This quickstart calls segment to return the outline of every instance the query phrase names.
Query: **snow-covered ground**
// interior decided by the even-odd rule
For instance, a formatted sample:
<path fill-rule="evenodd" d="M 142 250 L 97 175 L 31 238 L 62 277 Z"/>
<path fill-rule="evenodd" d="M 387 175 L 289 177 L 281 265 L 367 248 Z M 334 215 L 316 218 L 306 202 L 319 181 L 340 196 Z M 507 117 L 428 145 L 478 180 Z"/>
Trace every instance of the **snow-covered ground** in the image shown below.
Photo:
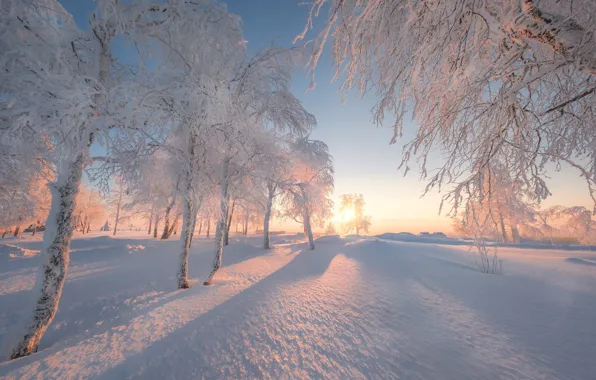
<path fill-rule="evenodd" d="M 268 252 L 258 248 L 262 237 L 235 238 L 224 252 L 224 266 L 211 287 L 202 287 L 199 282 L 209 273 L 213 240 L 195 239 L 190 258 L 190 274 L 196 284 L 189 290 L 175 290 L 178 241 L 156 241 L 140 234 L 115 238 L 100 236 L 79 237 L 72 242 L 71 267 L 58 314 L 43 339 L 38 353 L 26 358 L 0 364 L 0 377 L 15 378 L 277 378 L 523 379 L 596 379 L 596 253 L 582 251 L 499 248 L 505 275 L 485 275 L 476 270 L 473 257 L 465 246 L 400 242 L 371 238 L 320 237 L 315 251 L 309 251 L 293 236 L 273 236 L 276 248 Z M 1 359 L 6 360 L 15 331 L 29 316 L 34 299 L 33 289 L 41 242 L 5 239 L 0 250 L 0 321 Z"/>

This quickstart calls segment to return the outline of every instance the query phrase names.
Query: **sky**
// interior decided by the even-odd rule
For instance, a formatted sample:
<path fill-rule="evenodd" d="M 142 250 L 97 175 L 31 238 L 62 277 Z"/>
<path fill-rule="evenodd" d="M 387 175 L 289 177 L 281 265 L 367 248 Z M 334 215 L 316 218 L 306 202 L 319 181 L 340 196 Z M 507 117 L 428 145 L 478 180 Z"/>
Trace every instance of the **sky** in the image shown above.
<path fill-rule="evenodd" d="M 403 171 L 397 170 L 401 160 L 402 147 L 408 140 L 400 140 L 394 145 L 389 144 L 394 131 L 389 126 L 378 126 L 372 121 L 371 110 L 375 104 L 374 94 L 359 98 L 354 90 L 346 95 L 339 92 L 339 83 L 331 81 L 335 70 L 327 53 L 322 58 L 315 72 L 316 88 L 307 92 L 311 79 L 303 68 L 297 68 L 293 81 L 293 92 L 302 101 L 305 108 L 317 118 L 318 125 L 311 137 L 324 141 L 334 158 L 335 176 L 335 186 L 334 201 L 343 193 L 362 193 L 366 202 L 366 214 L 372 217 L 372 233 L 405 231 L 416 233 L 423 231 L 451 231 L 451 219 L 438 214 L 441 196 L 435 191 L 421 198 L 425 183 L 414 169 L 404 177 Z M 245 39 L 251 52 L 272 44 L 290 47 L 295 36 L 302 32 L 307 18 L 308 7 L 299 5 L 303 0 L 227 0 L 229 12 L 239 15 L 243 22 Z M 583 205 L 588 207 L 592 205 L 587 187 L 577 172 L 563 166 L 562 171 L 550 173 L 551 179 L 547 181 L 553 196 L 544 202 L 544 207 L 559 204 L 566 206 Z M 80 26 L 86 28 L 88 15 L 94 8 L 93 0 L 59 0 L 72 15 Z M 415 122 L 408 120 L 405 124 L 404 136 L 412 136 L 416 128 Z M 334 220 L 339 221 L 339 214 Z"/>

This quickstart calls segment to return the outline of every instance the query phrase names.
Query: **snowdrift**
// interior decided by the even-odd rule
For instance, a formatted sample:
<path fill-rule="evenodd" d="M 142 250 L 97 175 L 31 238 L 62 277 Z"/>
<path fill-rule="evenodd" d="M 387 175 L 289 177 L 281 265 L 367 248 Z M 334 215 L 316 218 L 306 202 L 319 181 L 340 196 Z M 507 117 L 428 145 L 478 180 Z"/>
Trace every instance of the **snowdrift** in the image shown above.
<path fill-rule="evenodd" d="M 0 244 L 0 259 L 4 260 L 4 259 L 27 258 L 37 255 L 40 252 L 37 250 L 32 250 L 9 244 Z"/>

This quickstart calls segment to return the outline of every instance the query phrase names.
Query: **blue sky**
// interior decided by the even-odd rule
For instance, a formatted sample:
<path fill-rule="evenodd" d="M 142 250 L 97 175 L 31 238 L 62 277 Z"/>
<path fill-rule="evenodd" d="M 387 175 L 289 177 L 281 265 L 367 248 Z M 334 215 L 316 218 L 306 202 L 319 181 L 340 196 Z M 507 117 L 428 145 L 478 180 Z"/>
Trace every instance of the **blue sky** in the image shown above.
<path fill-rule="evenodd" d="M 345 193 L 362 193 L 366 199 L 368 213 L 373 216 L 373 227 L 375 231 L 394 229 L 415 232 L 426 230 L 449 230 L 450 222 L 447 218 L 438 216 L 440 195 L 432 193 L 420 199 L 424 185 L 414 170 L 405 177 L 398 170 L 401 154 L 401 147 L 405 141 L 399 141 L 394 145 L 388 145 L 393 133 L 391 128 L 376 126 L 371 120 L 371 110 L 375 103 L 374 95 L 360 99 L 352 92 L 346 97 L 338 92 L 339 83 L 330 83 L 334 70 L 329 57 L 324 56 L 316 70 L 317 89 L 307 92 L 310 79 L 304 70 L 297 69 L 293 83 L 294 93 L 301 99 L 307 110 L 316 116 L 319 125 L 312 136 L 327 143 L 334 158 L 336 174 L 336 196 Z M 302 0 L 227 0 L 228 9 L 242 18 L 245 36 L 250 50 L 255 51 L 272 43 L 281 46 L 291 46 L 293 38 L 303 30 L 307 17 L 308 7 L 299 5 Z M 560 173 L 553 173 L 553 178 L 549 183 L 554 196 L 545 205 L 561 204 L 569 206 L 577 204 L 590 206 L 588 191 L 575 172 L 565 170 Z M 93 0 L 60 0 L 64 7 L 72 14 L 79 25 L 86 28 L 88 15 L 94 8 Z M 405 135 L 412 135 L 416 125 L 412 122 L 405 125 Z"/>

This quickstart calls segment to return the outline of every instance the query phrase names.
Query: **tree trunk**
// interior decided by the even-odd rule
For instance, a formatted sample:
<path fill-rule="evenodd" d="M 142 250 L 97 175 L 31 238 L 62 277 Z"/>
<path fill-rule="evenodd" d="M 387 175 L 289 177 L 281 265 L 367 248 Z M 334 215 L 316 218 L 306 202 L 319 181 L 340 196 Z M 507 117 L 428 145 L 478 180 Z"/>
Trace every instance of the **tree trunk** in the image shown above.
<path fill-rule="evenodd" d="M 507 236 L 505 224 L 503 216 L 500 213 L 500 224 L 502 237 L 503 243 L 508 243 L 508 236 Z"/>
<path fill-rule="evenodd" d="M 87 233 L 91 232 L 90 231 L 90 222 L 88 222 L 87 225 Z"/>
<path fill-rule="evenodd" d="M 242 234 L 246 236 L 248 234 L 249 220 L 250 215 L 248 211 L 248 209 L 245 214 L 244 222 L 243 227 L 244 229 Z"/>
<path fill-rule="evenodd" d="M 67 272 L 69 261 L 69 245 L 74 229 L 73 211 L 75 206 L 75 199 L 79 190 L 83 169 L 86 159 L 86 154 L 79 154 L 73 162 L 63 164 L 56 182 L 51 186 L 52 196 L 52 202 L 51 209 L 46 222 L 46 228 L 42 252 L 45 257 L 45 263 L 41 269 L 44 276 L 39 276 L 41 290 L 33 316 L 33 320 L 24 337 L 15 348 L 11 355 L 11 360 L 36 352 L 43 335 L 56 314 Z"/>
<path fill-rule="evenodd" d="M 194 236 L 197 220 L 198 214 L 197 210 L 200 208 L 197 206 L 196 205 L 192 211 L 192 220 L 191 235 L 190 239 L 189 248 L 193 247 L 192 246 L 192 243 Z"/>
<path fill-rule="evenodd" d="M 37 228 L 37 222 L 34 222 L 33 225 L 32 236 L 35 236 Z"/>
<path fill-rule="evenodd" d="M 169 233 L 170 226 L 169 222 L 169 218 L 171 210 L 171 206 L 169 204 L 166 208 L 166 210 L 164 216 L 164 228 L 161 237 L 162 241 L 163 239 L 167 239 L 169 236 L 168 231 Z"/>
<path fill-rule="evenodd" d="M 224 246 L 227 246 L 229 243 L 229 233 L 233 215 L 235 203 L 235 199 L 234 201 L 233 199 L 231 208 L 229 212 L 229 217 L 228 215 L 227 221 L 226 228 L 224 232 Z"/>
<path fill-rule="evenodd" d="M 269 231 L 270 221 L 275 188 L 270 184 L 268 186 L 268 195 L 265 213 L 264 218 L 264 227 L 263 231 L 264 241 L 264 246 L 263 244 L 264 249 L 270 249 L 270 240 Z"/>
<path fill-rule="evenodd" d="M 200 218 L 199 221 L 199 226 L 198 235 L 200 236 L 202 232 L 203 222 L 202 218 Z"/>
<path fill-rule="evenodd" d="M 194 228 L 194 224 L 193 219 L 197 216 L 194 212 L 194 195 L 192 190 L 194 155 L 194 136 L 191 132 L 188 149 L 189 157 L 188 162 L 189 166 L 186 173 L 183 212 L 183 223 L 180 237 L 181 247 L 181 251 L 179 261 L 179 267 L 177 275 L 179 289 L 186 289 L 190 287 L 188 280 L 188 259 L 192 238 L 192 231 Z"/>
<path fill-rule="evenodd" d="M 308 197 L 306 193 L 302 187 L 300 189 L 302 197 L 304 204 L 304 226 L 305 232 L 308 237 L 310 251 L 315 249 L 315 247 L 310 218 L 309 201 Z"/>
<path fill-rule="evenodd" d="M 153 213 L 153 209 L 152 207 L 150 216 L 149 220 L 148 235 L 150 235 L 152 230 L 153 215 L 154 211 Z"/>
<path fill-rule="evenodd" d="M 19 216 L 15 230 L 14 235 L 14 237 L 18 237 L 20 234 L 20 227 L 22 220 L 22 216 Z"/>
<path fill-rule="evenodd" d="M 4 239 L 8 231 L 5 229 L 2 236 L 2 239 Z"/>
<path fill-rule="evenodd" d="M 207 220 L 207 228 L 206 237 L 209 238 L 210 236 L 210 232 L 211 222 L 210 218 L 208 219 Z"/>
<path fill-rule="evenodd" d="M 179 261 L 179 267 L 177 275 L 179 289 L 186 289 L 190 287 L 188 280 L 188 259 L 191 242 L 192 214 L 193 203 L 191 198 L 192 196 L 192 192 L 190 188 L 190 184 L 188 184 L 183 207 L 183 223 L 180 237 L 181 247 L 181 251 Z"/>
<path fill-rule="evenodd" d="M 166 239 L 170 239 L 169 238 L 174 232 L 175 231 L 180 218 L 180 212 L 178 212 L 175 217 L 174 221 L 171 225 L 167 233 Z M 162 238 L 163 240 L 163 235 Z"/>
<path fill-rule="evenodd" d="M 155 216 L 155 220 L 153 233 L 153 237 L 156 238 L 157 238 L 158 233 L 159 217 L 159 211 L 157 211 Z"/>
<path fill-rule="evenodd" d="M 117 205 L 116 215 L 115 219 L 113 235 L 115 236 L 117 232 L 117 228 L 119 220 L 120 211 L 123 192 L 123 190 L 122 179 L 120 179 L 119 189 L 119 193 Z"/>
<path fill-rule="evenodd" d="M 314 251 L 315 247 L 314 240 L 311 226 L 309 209 L 306 206 L 305 213 L 304 222 L 304 226 L 309 243 L 309 249 Z"/>
<path fill-rule="evenodd" d="M 512 240 L 514 244 L 518 244 L 520 241 L 520 236 L 519 231 L 515 223 L 511 223 L 511 226 Z"/>
<path fill-rule="evenodd" d="M 216 226 L 215 245 L 215 255 L 213 265 L 213 269 L 204 283 L 204 285 L 211 285 L 214 276 L 221 266 L 222 262 L 224 232 L 226 228 L 228 209 L 228 174 L 230 159 L 225 157 L 222 167 L 220 185 L 220 215 Z"/>

